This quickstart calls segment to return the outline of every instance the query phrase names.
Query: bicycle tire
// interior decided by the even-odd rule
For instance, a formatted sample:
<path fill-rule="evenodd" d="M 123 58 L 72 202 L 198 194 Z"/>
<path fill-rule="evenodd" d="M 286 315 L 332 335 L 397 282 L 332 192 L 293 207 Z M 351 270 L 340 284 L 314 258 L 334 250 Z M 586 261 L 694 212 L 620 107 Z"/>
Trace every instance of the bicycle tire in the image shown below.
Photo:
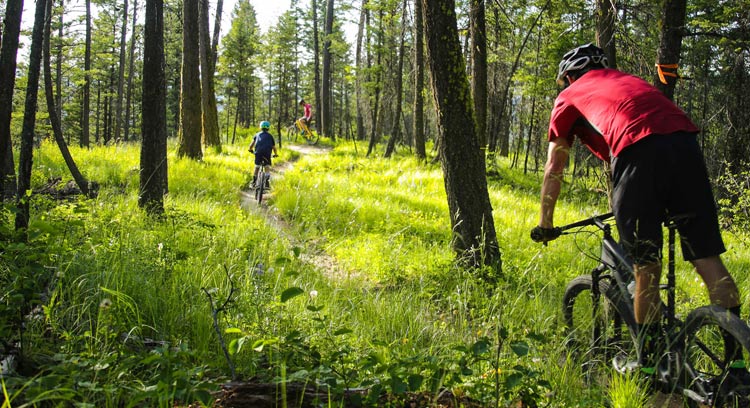
<path fill-rule="evenodd" d="M 600 363 L 606 366 L 610 366 L 610 362 L 615 355 L 633 356 L 635 352 L 632 334 L 617 310 L 616 303 L 613 296 L 613 283 L 610 278 L 606 277 L 599 280 L 599 291 L 600 295 L 597 313 L 598 334 L 595 334 L 594 322 L 592 321 L 593 307 L 591 292 L 593 285 L 592 276 L 587 274 L 576 277 L 567 285 L 563 299 L 563 317 L 566 328 L 566 348 L 580 357 L 586 365 Z"/>
<path fill-rule="evenodd" d="M 750 327 L 738 317 L 718 306 L 702 306 L 689 313 L 679 340 L 683 362 L 679 365 L 683 370 L 680 377 L 685 383 L 685 389 L 690 391 L 686 395 L 703 406 L 718 407 L 750 407 L 750 384 L 746 382 L 750 375 L 745 367 L 744 377 L 728 376 L 728 363 L 724 355 L 724 340 L 721 330 L 727 333 L 743 347 L 743 358 L 747 361 L 750 351 Z"/>
<path fill-rule="evenodd" d="M 265 171 L 261 171 L 258 178 L 259 179 L 259 183 L 257 187 L 256 194 L 257 200 L 259 205 L 261 205 L 262 201 L 263 195 L 265 188 L 266 173 Z"/>
<path fill-rule="evenodd" d="M 310 130 L 310 134 L 309 137 L 305 137 L 306 141 L 309 145 L 317 145 L 317 144 L 319 140 L 319 134 L 315 131 Z"/>

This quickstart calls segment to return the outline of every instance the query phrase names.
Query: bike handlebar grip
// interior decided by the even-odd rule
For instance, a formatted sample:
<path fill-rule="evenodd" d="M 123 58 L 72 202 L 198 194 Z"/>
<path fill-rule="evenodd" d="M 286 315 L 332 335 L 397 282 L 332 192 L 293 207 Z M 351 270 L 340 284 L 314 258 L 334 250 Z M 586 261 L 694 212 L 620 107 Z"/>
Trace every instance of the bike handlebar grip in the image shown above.
<path fill-rule="evenodd" d="M 557 238 L 562 234 L 562 230 L 559 228 L 546 228 L 538 226 L 532 229 L 530 235 L 531 239 L 535 242 L 540 242 L 544 243 L 553 240 Z"/>

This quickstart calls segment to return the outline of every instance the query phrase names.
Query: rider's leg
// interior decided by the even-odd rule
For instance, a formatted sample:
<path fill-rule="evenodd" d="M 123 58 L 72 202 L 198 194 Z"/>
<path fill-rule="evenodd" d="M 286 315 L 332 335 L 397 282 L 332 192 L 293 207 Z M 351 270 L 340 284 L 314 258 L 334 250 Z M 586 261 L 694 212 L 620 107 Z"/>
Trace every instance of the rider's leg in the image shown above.
<path fill-rule="evenodd" d="M 704 258 L 692 260 L 691 262 L 695 267 L 697 271 L 702 278 L 709 292 L 711 303 L 729 309 L 740 305 L 738 288 L 719 256 L 713 256 Z"/>
<path fill-rule="evenodd" d="M 660 315 L 661 302 L 659 285 L 662 266 L 660 262 L 634 265 L 635 282 L 634 305 L 635 320 L 639 328 L 638 334 L 639 350 L 638 360 L 643 370 L 648 373 L 655 368 L 658 358 L 660 338 Z"/>
<path fill-rule="evenodd" d="M 299 119 L 300 127 L 302 132 L 305 136 L 306 137 L 310 137 L 311 133 L 308 126 L 307 121 L 303 119 Z"/>
<path fill-rule="evenodd" d="M 251 185 L 254 186 L 256 185 L 257 177 L 259 170 L 260 165 L 256 165 L 254 169 L 254 172 L 252 180 Z"/>
<path fill-rule="evenodd" d="M 722 307 L 739 317 L 740 315 L 740 301 L 738 288 L 719 256 L 712 256 L 691 261 L 702 278 L 708 290 L 711 303 Z M 742 346 L 731 336 L 727 333 L 724 333 L 725 347 L 725 358 L 738 368 L 745 368 L 742 353 Z"/>

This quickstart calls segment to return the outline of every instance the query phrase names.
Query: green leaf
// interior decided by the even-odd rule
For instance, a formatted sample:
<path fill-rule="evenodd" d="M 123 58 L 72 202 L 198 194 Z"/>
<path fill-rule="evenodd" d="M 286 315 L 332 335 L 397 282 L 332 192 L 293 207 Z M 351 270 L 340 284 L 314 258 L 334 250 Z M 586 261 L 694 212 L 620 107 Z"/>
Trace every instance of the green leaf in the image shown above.
<path fill-rule="evenodd" d="M 517 356 L 521 357 L 526 356 L 529 352 L 529 346 L 526 342 L 522 341 L 518 341 L 511 343 L 510 347 Z"/>
<path fill-rule="evenodd" d="M 488 352 L 490 347 L 490 343 L 487 340 L 483 339 L 476 342 L 472 345 L 472 352 L 474 356 L 479 356 Z"/>
<path fill-rule="evenodd" d="M 284 303 L 289 300 L 304 293 L 304 292 L 305 291 L 298 287 L 292 287 L 285 290 L 284 291 L 281 295 L 281 302 Z"/>
<path fill-rule="evenodd" d="M 417 374 L 412 374 L 407 377 L 409 378 L 408 379 L 409 389 L 413 391 L 420 389 L 424 380 L 424 376 Z"/>
<path fill-rule="evenodd" d="M 406 392 L 407 390 L 407 385 L 400 377 L 396 376 L 392 376 L 391 379 L 391 388 L 393 393 L 396 394 L 402 394 Z"/>
<path fill-rule="evenodd" d="M 350 329 L 346 328 L 342 328 L 337 330 L 333 333 L 335 336 L 352 333 L 353 331 Z"/>
<path fill-rule="evenodd" d="M 242 334 L 242 331 L 238 328 L 229 328 L 225 329 L 225 334 Z"/>
<path fill-rule="evenodd" d="M 517 387 L 521 382 L 523 378 L 523 375 L 519 373 L 514 373 L 505 378 L 505 388 L 507 389 L 511 389 Z"/>
<path fill-rule="evenodd" d="M 305 308 L 308 310 L 312 312 L 317 312 L 325 308 L 323 307 L 325 306 L 321 306 L 309 305 Z"/>

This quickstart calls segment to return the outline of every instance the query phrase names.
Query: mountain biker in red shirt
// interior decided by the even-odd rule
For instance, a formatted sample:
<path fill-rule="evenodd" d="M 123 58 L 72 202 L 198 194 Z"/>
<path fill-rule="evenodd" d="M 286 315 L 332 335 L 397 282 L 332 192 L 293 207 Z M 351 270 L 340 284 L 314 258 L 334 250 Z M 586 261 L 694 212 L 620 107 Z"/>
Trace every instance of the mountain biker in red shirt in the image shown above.
<path fill-rule="evenodd" d="M 303 116 L 296 121 L 297 126 L 300 130 L 301 135 L 305 133 L 309 135 L 311 133 L 308 127 L 312 117 L 312 106 L 304 101 L 305 100 L 300 98 L 299 105 L 302 106 L 304 111 Z"/>
<path fill-rule="evenodd" d="M 539 225 L 531 232 L 537 241 L 545 242 L 555 238 L 553 216 L 570 148 L 576 136 L 599 158 L 612 164 L 612 206 L 622 244 L 634 263 L 635 281 L 635 319 L 639 326 L 639 362 L 642 372 L 652 373 L 658 361 L 661 303 L 659 285 L 661 273 L 662 224 L 668 215 L 693 215 L 678 226 L 684 258 L 692 263 L 707 286 L 711 303 L 724 307 L 739 316 L 740 300 L 737 286 L 719 256 L 725 251 L 718 223 L 717 211 L 701 150 L 697 140 L 698 129 L 682 110 L 649 83 L 637 77 L 608 67 L 608 61 L 602 49 L 588 43 L 566 53 L 559 65 L 557 81 L 564 88 L 556 99 L 550 118 L 548 156 L 541 189 L 541 211 Z M 744 369 L 741 346 L 730 337 L 725 337 L 732 340 L 725 351 L 733 366 Z"/>

